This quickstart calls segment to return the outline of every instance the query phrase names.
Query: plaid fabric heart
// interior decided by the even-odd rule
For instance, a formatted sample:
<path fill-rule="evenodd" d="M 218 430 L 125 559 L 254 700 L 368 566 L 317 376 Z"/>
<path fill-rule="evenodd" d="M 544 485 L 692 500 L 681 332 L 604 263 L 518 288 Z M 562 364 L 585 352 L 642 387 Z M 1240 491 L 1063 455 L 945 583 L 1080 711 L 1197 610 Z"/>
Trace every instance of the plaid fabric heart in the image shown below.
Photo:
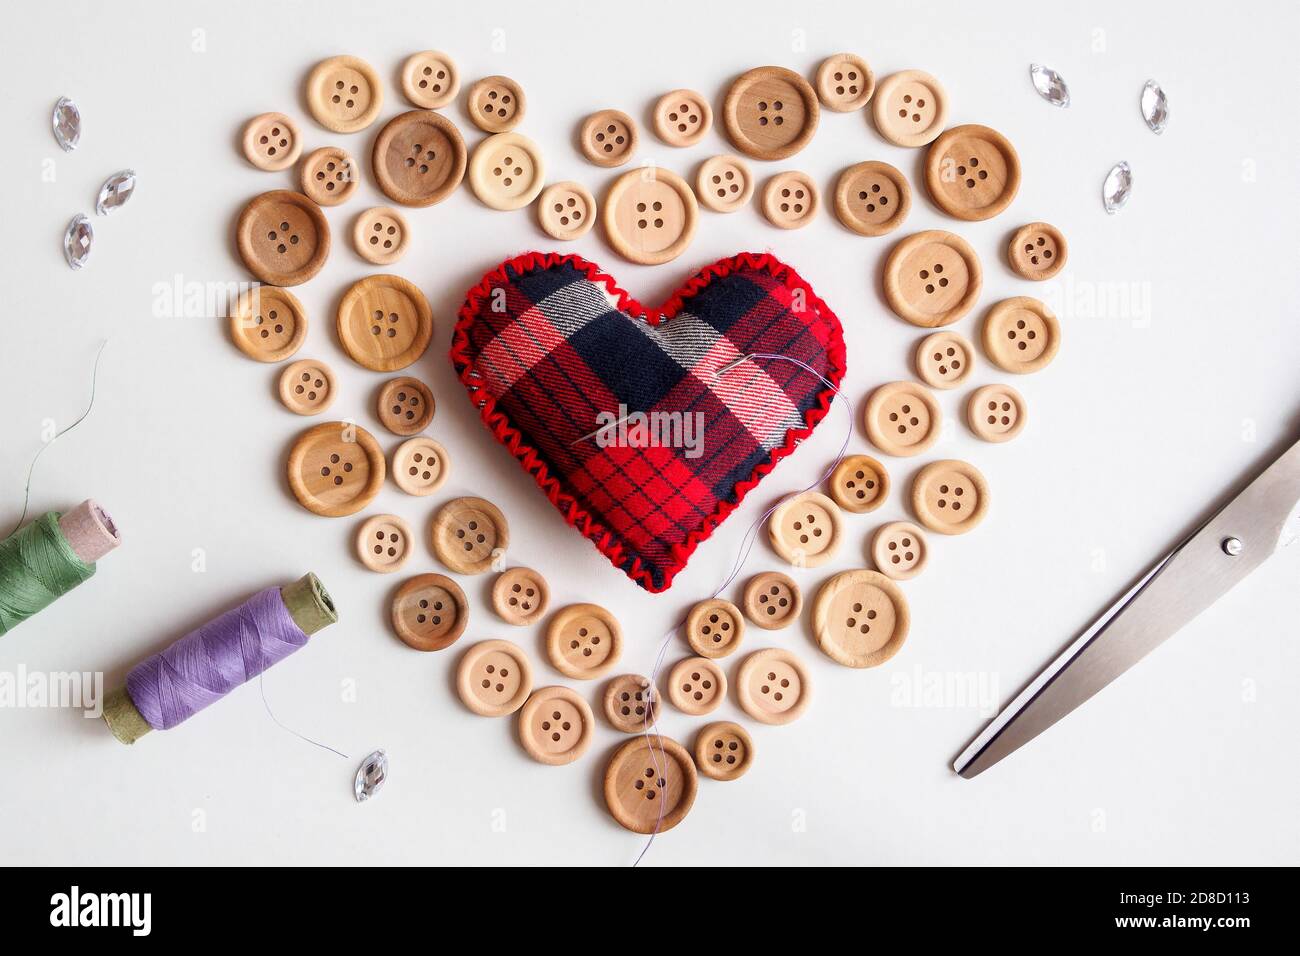
<path fill-rule="evenodd" d="M 845 352 L 840 321 L 795 271 L 770 255 L 745 253 L 713 264 L 694 276 L 658 310 L 640 305 L 594 265 L 574 255 L 531 253 L 503 262 L 470 291 L 453 334 L 451 361 L 488 427 L 534 478 L 563 516 L 637 583 L 653 593 L 667 589 L 696 547 L 738 506 L 748 492 L 825 417 L 834 393 L 845 371 Z M 816 376 L 796 363 L 762 356 L 786 356 L 816 370 Z"/>

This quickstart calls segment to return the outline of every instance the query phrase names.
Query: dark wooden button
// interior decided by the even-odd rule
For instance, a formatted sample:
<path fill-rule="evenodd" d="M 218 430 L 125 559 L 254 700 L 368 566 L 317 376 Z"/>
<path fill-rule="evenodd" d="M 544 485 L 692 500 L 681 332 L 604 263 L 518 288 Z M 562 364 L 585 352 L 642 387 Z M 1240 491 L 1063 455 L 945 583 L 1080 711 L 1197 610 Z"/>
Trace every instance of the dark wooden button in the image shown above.
<path fill-rule="evenodd" d="M 230 317 L 230 330 L 235 343 L 246 355 L 259 361 L 270 363 L 278 362 L 296 353 L 305 339 L 308 324 L 305 310 L 297 297 L 287 290 L 265 285 L 256 286 L 241 295 Z"/>
<path fill-rule="evenodd" d="M 595 165 L 608 168 L 621 166 L 630 160 L 636 149 L 638 138 L 637 127 L 634 120 L 624 112 L 613 109 L 605 109 L 588 116 L 583 123 L 579 133 L 579 146 L 584 156 Z"/>
<path fill-rule="evenodd" d="M 509 131 L 518 125 L 524 117 L 526 105 L 525 93 L 517 82 L 507 76 L 495 75 L 478 80 L 469 88 L 466 106 L 471 119 L 481 130 L 490 133 L 499 133 Z"/>
<path fill-rule="evenodd" d="M 303 193 L 321 206 L 334 206 L 343 203 L 354 193 L 359 182 L 358 172 L 354 161 L 346 151 L 338 147 L 329 146 L 314 150 L 303 161 L 301 171 L 301 184 Z"/>
<path fill-rule="evenodd" d="M 302 193 L 285 190 L 275 190 L 255 196 L 243 209 L 237 222 L 237 248 L 246 268 L 262 283 L 279 286 L 294 286 L 304 283 L 317 274 L 328 257 L 330 249 L 330 233 L 328 224 L 319 206 Z"/>
<path fill-rule="evenodd" d="M 728 721 L 719 721 L 707 725 L 700 730 L 696 738 L 694 753 L 696 763 L 701 773 L 715 780 L 728 781 L 737 779 L 745 774 L 752 764 L 754 749 L 751 737 L 741 725 Z"/>
<path fill-rule="evenodd" d="M 820 109 L 816 92 L 802 76 L 782 67 L 766 66 L 750 70 L 735 80 L 726 94 L 723 111 L 724 126 L 731 141 L 742 152 L 760 160 L 781 160 L 798 153 L 812 138 L 817 128 Z"/>
<path fill-rule="evenodd" d="M 424 573 L 409 579 L 398 588 L 391 603 L 391 619 L 394 630 L 401 640 L 414 649 L 425 651 L 441 650 L 451 645 L 464 633 L 468 620 L 468 606 L 464 591 L 451 579 L 438 573 Z"/>
<path fill-rule="evenodd" d="M 427 428 L 434 416 L 435 404 L 433 396 L 427 385 L 412 376 L 400 376 L 387 382 L 381 387 L 377 401 L 377 415 L 382 425 L 394 434 L 405 437 L 415 434 Z"/>
<path fill-rule="evenodd" d="M 841 173 L 835 189 L 835 208 L 837 216 L 844 226 L 861 235 L 872 237 L 884 235 L 898 228 L 906 219 L 911 207 L 911 190 L 905 176 L 893 166 L 879 161 L 869 161 L 854 165 Z"/>
<path fill-rule="evenodd" d="M 385 125 L 376 139 L 372 152 L 372 166 L 376 182 L 385 195 L 399 204 L 417 207 L 433 205 L 447 198 L 459 185 L 465 174 L 467 162 L 467 152 L 463 138 L 454 123 L 442 114 L 426 110 L 414 110 L 396 116 Z"/>
<path fill-rule="evenodd" d="M 612 816 L 624 828 L 640 834 L 665 833 L 682 821 L 692 807 L 698 787 L 697 771 L 691 755 L 675 740 L 657 735 L 643 735 L 626 742 L 615 752 L 606 768 L 603 788 L 606 804 Z"/>

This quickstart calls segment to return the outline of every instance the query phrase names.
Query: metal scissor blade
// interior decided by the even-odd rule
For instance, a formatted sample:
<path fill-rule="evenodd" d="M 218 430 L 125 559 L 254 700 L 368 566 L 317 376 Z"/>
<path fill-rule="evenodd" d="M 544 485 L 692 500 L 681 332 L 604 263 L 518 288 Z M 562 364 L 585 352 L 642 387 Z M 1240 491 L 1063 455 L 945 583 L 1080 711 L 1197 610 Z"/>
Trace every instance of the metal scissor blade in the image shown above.
<path fill-rule="evenodd" d="M 1070 713 L 1186 624 L 1257 567 L 1281 545 L 1284 531 L 1293 531 L 1300 514 L 1300 445 L 1297 441 L 1232 500 L 1164 558 L 1056 658 L 978 735 L 954 763 L 954 770 L 967 779 L 978 775 Z M 1240 542 L 1240 550 L 1228 546 L 1228 541 Z"/>

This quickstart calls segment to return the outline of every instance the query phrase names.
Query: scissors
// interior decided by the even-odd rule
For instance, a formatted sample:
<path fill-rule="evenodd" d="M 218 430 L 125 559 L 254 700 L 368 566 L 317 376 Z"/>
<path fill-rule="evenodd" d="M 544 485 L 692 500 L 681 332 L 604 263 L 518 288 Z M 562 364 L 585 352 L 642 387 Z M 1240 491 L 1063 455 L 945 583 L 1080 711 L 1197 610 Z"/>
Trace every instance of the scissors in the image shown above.
<path fill-rule="evenodd" d="M 987 725 L 954 762 L 953 769 L 964 778 L 975 777 L 1052 726 L 1122 674 L 1243 579 L 1271 555 L 1300 536 L 1300 440 L 1280 455 L 1238 494 L 1163 557 L 1030 682 L 1011 703 Z"/>

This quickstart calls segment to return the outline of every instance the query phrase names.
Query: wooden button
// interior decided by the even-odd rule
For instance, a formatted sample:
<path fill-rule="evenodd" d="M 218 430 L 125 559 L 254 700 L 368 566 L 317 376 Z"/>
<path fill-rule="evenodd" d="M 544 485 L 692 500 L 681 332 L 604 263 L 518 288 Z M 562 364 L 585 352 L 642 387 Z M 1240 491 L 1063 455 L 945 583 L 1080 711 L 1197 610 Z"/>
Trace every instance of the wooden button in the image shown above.
<path fill-rule="evenodd" d="M 752 764 L 754 748 L 750 735 L 738 724 L 728 721 L 719 721 L 707 725 L 700 730 L 695 741 L 694 755 L 699 771 L 710 778 L 721 781 L 729 781 L 737 779 L 745 774 Z"/>
<path fill-rule="evenodd" d="M 460 497 L 452 500 L 441 507 L 434 517 L 431 534 L 433 550 L 441 562 L 454 572 L 465 574 L 478 574 L 489 570 L 498 556 L 505 554 L 509 544 L 509 528 L 504 514 L 491 502 L 479 497 Z"/>
<path fill-rule="evenodd" d="M 597 206 L 595 199 L 586 187 L 574 181 L 565 181 L 548 186 L 541 195 L 537 206 L 539 223 L 544 232 L 557 241 L 573 241 L 586 234 L 595 223 Z"/>
<path fill-rule="evenodd" d="M 502 572 L 495 580 L 492 590 L 492 604 L 497 615 L 508 624 L 521 626 L 533 624 L 544 615 L 549 604 L 549 588 L 545 579 L 539 572 L 525 567 L 515 567 Z"/>
<path fill-rule="evenodd" d="M 446 451 L 441 444 L 426 436 L 416 436 L 401 444 L 393 454 L 392 470 L 395 482 L 402 491 L 414 496 L 426 496 L 437 490 L 446 481 L 450 468 L 450 461 Z"/>
<path fill-rule="evenodd" d="M 725 97 L 723 111 L 724 126 L 731 141 L 741 152 L 761 160 L 781 160 L 798 153 L 811 139 L 817 128 L 820 109 L 816 93 L 803 77 L 786 68 L 768 66 L 752 69 L 735 79 Z"/>
<path fill-rule="evenodd" d="M 932 142 L 938 137 L 946 124 L 947 112 L 947 99 L 944 89 L 937 79 L 927 73 L 917 70 L 907 70 L 887 76 L 878 84 L 873 101 L 873 119 L 878 132 L 888 142 L 901 147 L 920 147 Z"/>
<path fill-rule="evenodd" d="M 1068 244 L 1063 234 L 1054 226 L 1045 222 L 1034 222 L 1021 227 L 1013 236 L 1008 248 L 1008 261 L 1013 271 L 1021 277 L 1033 281 L 1045 280 L 1053 277 L 1065 266 L 1068 256 Z"/>
<path fill-rule="evenodd" d="M 726 599 L 714 598 L 697 603 L 688 614 L 686 621 L 686 633 L 688 644 L 699 656 L 714 659 L 726 657 L 739 647 L 744 631 L 744 620 L 738 608 Z"/>
<path fill-rule="evenodd" d="M 925 451 L 933 445 L 940 435 L 942 418 L 941 409 L 930 391 L 917 383 L 901 381 L 879 386 L 869 397 L 864 412 L 865 427 L 869 440 L 884 453 L 899 457 L 910 457 Z"/>
<path fill-rule="evenodd" d="M 748 203 L 754 190 L 754 179 L 746 163 L 735 155 L 719 155 L 706 160 L 700 167 L 696 181 L 696 190 L 699 200 L 706 208 L 719 213 L 734 212 Z"/>
<path fill-rule="evenodd" d="M 545 165 L 540 148 L 531 140 L 517 133 L 507 132 L 491 136 L 478 143 L 469 166 L 469 183 L 476 197 L 488 207 L 499 210 L 511 210 L 524 207 L 536 198 L 545 184 Z"/>
<path fill-rule="evenodd" d="M 835 112 L 850 112 L 863 108 L 870 100 L 875 90 L 874 74 L 865 60 L 853 53 L 840 53 L 828 57 L 819 64 L 815 80 L 818 95 L 823 106 Z"/>
<path fill-rule="evenodd" d="M 736 674 L 738 700 L 741 707 L 752 718 L 766 724 L 778 725 L 792 722 L 804 713 L 811 701 L 812 687 L 810 676 L 801 660 L 785 648 L 768 648 L 751 653 L 740 665 Z"/>
<path fill-rule="evenodd" d="M 401 436 L 413 435 L 427 428 L 435 415 L 435 401 L 427 385 L 412 376 L 400 376 L 386 382 L 379 391 L 377 402 L 377 416 L 384 427 L 394 434 Z"/>
<path fill-rule="evenodd" d="M 606 685 L 603 696 L 603 707 L 607 720 L 614 729 L 623 733 L 642 733 L 654 725 L 657 719 L 657 695 L 648 679 L 640 675 L 626 674 L 612 678 Z"/>
<path fill-rule="evenodd" d="M 579 145 L 584 156 L 595 165 L 607 168 L 621 166 L 630 160 L 637 146 L 638 135 L 635 121 L 624 112 L 613 109 L 605 109 L 588 116 L 584 121 L 579 133 Z"/>
<path fill-rule="evenodd" d="M 411 555 L 413 540 L 411 532 L 405 521 L 398 516 L 389 514 L 371 516 L 359 527 L 355 543 L 359 559 L 370 570 L 381 573 L 390 573 L 399 570 Z"/>
<path fill-rule="evenodd" d="M 963 335 L 951 331 L 944 331 L 930 334 L 919 342 L 915 355 L 915 363 L 917 372 L 922 381 L 934 388 L 949 389 L 958 386 L 966 380 L 973 368 L 974 349 Z"/>
<path fill-rule="evenodd" d="M 997 443 L 1008 441 L 1017 436 L 1023 429 L 1027 420 L 1027 409 L 1024 399 L 1016 389 L 1006 385 L 988 385 L 975 390 L 970 396 L 967 405 L 967 422 L 972 432 L 978 437 L 986 441 Z"/>
<path fill-rule="evenodd" d="M 503 640 L 485 640 L 469 648 L 462 657 L 457 668 L 457 691 L 463 703 L 473 712 L 481 716 L 500 717 L 514 713 L 522 707 L 531 693 L 533 680 L 530 661 L 524 651 L 513 643 Z"/>
<path fill-rule="evenodd" d="M 289 410 L 300 415 L 313 415 L 325 411 L 333 401 L 336 386 L 334 376 L 329 366 L 318 360 L 300 360 L 285 367 L 279 379 L 278 391 L 281 402 Z"/>
<path fill-rule="evenodd" d="M 820 204 L 819 190 L 813 179 L 802 171 L 785 171 L 772 176 L 765 185 L 762 198 L 763 214 L 772 225 L 785 229 L 801 228 L 814 220 Z"/>
<path fill-rule="evenodd" d="M 382 486 L 385 474 L 385 464 L 382 451 L 373 436 L 362 427 L 346 422 L 327 422 L 309 428 L 298 437 L 290 451 L 287 468 L 290 487 L 299 502 L 315 514 L 333 517 L 347 516 L 362 510 L 371 502 Z"/>
<path fill-rule="evenodd" d="M 932 531 L 948 535 L 962 534 L 972 530 L 983 518 L 989 505 L 989 493 L 984 477 L 973 465 L 957 460 L 940 460 L 926 465 L 913 479 L 911 501 L 913 510 L 921 524 Z"/>
<path fill-rule="evenodd" d="M 431 50 L 414 53 L 405 61 L 401 74 L 401 83 L 404 95 L 417 108 L 432 110 L 446 106 L 453 101 L 460 88 L 460 77 L 455 62 L 446 54 L 439 51 Z"/>
<path fill-rule="evenodd" d="M 894 580 L 906 580 L 916 576 L 924 569 L 928 560 L 928 547 L 923 531 L 911 522 L 895 521 L 880 527 L 873 536 L 871 547 L 872 558 L 879 571 Z"/>
<path fill-rule="evenodd" d="M 546 640 L 548 657 L 556 670 L 571 678 L 584 680 L 597 678 L 609 671 L 620 659 L 622 647 L 622 636 L 620 624 L 609 611 L 595 604 L 581 603 L 567 606 L 559 611 L 548 624 Z"/>
<path fill-rule="evenodd" d="M 341 345 L 352 360 L 372 371 L 389 372 L 408 367 L 425 353 L 433 332 L 433 318 L 427 299 L 413 283 L 394 275 L 381 274 L 366 277 L 353 284 L 341 299 L 337 315 L 337 333 Z"/>
<path fill-rule="evenodd" d="M 743 597 L 745 612 L 751 622 L 764 630 L 775 630 L 784 628 L 798 619 L 802 608 L 801 590 L 793 579 L 781 572 L 769 571 L 756 575 L 747 583 Z"/>
<path fill-rule="evenodd" d="M 819 646 L 829 658 L 848 667 L 865 668 L 879 666 L 894 656 L 906 640 L 910 622 L 910 614 L 905 596 L 894 582 L 878 572 L 867 570 L 852 570 L 839 573 L 825 582 L 819 590 L 813 606 L 813 631 Z"/>
<path fill-rule="evenodd" d="M 373 172 L 377 184 L 388 198 L 402 205 L 424 207 L 439 203 L 453 193 L 464 177 L 467 163 L 467 149 L 459 131 L 453 122 L 442 114 L 426 110 L 416 110 L 400 114 L 389 121 L 376 137 L 371 156 Z"/>
<path fill-rule="evenodd" d="M 359 180 L 359 176 L 354 160 L 344 149 L 330 146 L 317 149 L 307 155 L 302 164 L 300 177 L 302 192 L 319 205 L 332 207 L 345 202 L 356 190 Z"/>
<path fill-rule="evenodd" d="M 683 747 L 672 739 L 658 735 L 643 735 L 624 743 L 613 755 L 606 769 L 603 788 L 606 804 L 612 816 L 624 828 L 640 834 L 664 833 L 679 824 L 691 809 L 698 789 L 698 778 L 693 760 Z"/>
<path fill-rule="evenodd" d="M 809 491 L 782 502 L 771 514 L 768 525 L 770 541 L 777 554 L 795 567 L 816 567 L 831 559 L 838 548 L 841 535 L 841 522 L 839 509 L 833 500 L 818 492 Z"/>
<path fill-rule="evenodd" d="M 240 350 L 253 359 L 269 363 L 279 362 L 297 352 L 305 339 L 308 324 L 305 311 L 299 300 L 288 290 L 262 284 L 241 294 L 230 317 L 230 330 L 234 342 Z"/>
<path fill-rule="evenodd" d="M 667 146 L 684 147 L 696 145 L 710 129 L 713 120 L 711 107 L 704 97 L 692 90 L 678 89 L 663 95 L 657 102 L 653 112 L 653 123 L 656 134 Z"/>
<path fill-rule="evenodd" d="M 957 218 L 969 221 L 986 220 L 1003 211 L 1015 198 L 1021 178 L 1019 159 L 1013 146 L 1003 135 L 988 127 L 974 124 L 955 127 L 944 132 L 930 147 L 926 161 L 926 184 L 931 197 L 942 210 Z"/>
<path fill-rule="evenodd" d="M 315 66 L 308 77 L 306 89 L 307 104 L 312 115 L 320 125 L 334 132 L 349 133 L 360 131 L 370 125 L 379 114 L 383 100 L 382 84 L 378 75 L 368 63 L 353 56 L 335 56 L 322 61 Z"/>
<path fill-rule="evenodd" d="M 383 206 L 370 208 L 359 215 L 354 224 L 352 236 L 354 248 L 362 258 L 374 264 L 385 265 L 394 263 L 403 257 L 408 248 L 410 233 L 404 217 L 392 207 Z"/>
<path fill-rule="evenodd" d="M 254 197 L 242 210 L 237 225 L 237 247 L 242 260 L 254 277 L 266 284 L 280 286 L 295 286 L 307 281 L 319 272 L 330 252 L 330 234 L 328 224 L 320 208 L 303 194 L 286 190 L 276 190 Z"/>
<path fill-rule="evenodd" d="M 886 262 L 884 276 L 884 293 L 890 308 L 900 317 L 914 325 L 930 328 L 951 324 L 969 312 L 978 298 L 982 283 L 982 269 L 975 251 L 964 239 L 952 233 L 939 230 L 929 230 L 907 236 L 896 244 Z"/>
<path fill-rule="evenodd" d="M 840 507 L 852 513 L 863 514 L 876 510 L 886 501 L 891 487 L 887 470 L 878 460 L 866 454 L 853 454 L 845 457 L 837 464 L 828 481 L 828 490 L 831 496 Z"/>
<path fill-rule="evenodd" d="M 682 712 L 692 716 L 704 715 L 714 710 L 725 700 L 727 687 L 725 674 L 719 665 L 705 657 L 695 657 L 682 660 L 672 668 L 667 679 L 668 699 Z"/>
<path fill-rule="evenodd" d="M 278 171 L 288 168 L 298 159 L 302 148 L 302 140 L 296 124 L 285 113 L 269 112 L 255 117 L 246 124 L 243 134 L 243 152 L 250 163 L 261 170 Z"/>
<path fill-rule="evenodd" d="M 471 119 L 479 129 L 492 134 L 509 131 L 518 125 L 524 117 L 526 105 L 523 89 L 513 80 L 500 74 L 477 80 L 469 89 L 467 100 L 467 109 Z"/>
<path fill-rule="evenodd" d="M 590 744 L 594 721 L 590 707 L 582 697 L 569 688 L 557 685 L 540 688 L 532 694 L 519 712 L 518 731 L 521 744 L 530 757 L 544 764 L 557 766 L 570 763 L 581 757 Z"/>
<path fill-rule="evenodd" d="M 982 342 L 985 353 L 992 363 L 1004 371 L 1021 374 L 1037 371 L 1050 363 L 1060 348 L 1060 327 L 1056 318 L 1042 301 L 1029 297 L 1015 297 L 997 302 L 987 313 L 982 330 Z"/>
<path fill-rule="evenodd" d="M 627 171 L 616 179 L 606 196 L 603 207 L 603 220 L 608 240 L 616 252 L 631 262 L 648 265 L 663 264 L 681 255 L 692 241 L 698 216 L 696 199 L 688 184 L 673 172 L 658 167 Z"/>
<path fill-rule="evenodd" d="M 396 590 L 391 607 L 391 619 L 394 630 L 401 640 L 412 648 L 423 651 L 438 651 L 450 646 L 464 633 L 468 620 L 468 606 L 463 590 L 451 579 L 438 573 L 424 573 L 408 579 Z"/>
<path fill-rule="evenodd" d="M 905 176 L 893 166 L 880 161 L 867 161 L 845 169 L 838 178 L 835 191 L 835 206 L 837 217 L 845 227 L 861 235 L 872 237 L 884 235 L 900 227 L 909 214 L 911 203 L 911 190 Z"/>

